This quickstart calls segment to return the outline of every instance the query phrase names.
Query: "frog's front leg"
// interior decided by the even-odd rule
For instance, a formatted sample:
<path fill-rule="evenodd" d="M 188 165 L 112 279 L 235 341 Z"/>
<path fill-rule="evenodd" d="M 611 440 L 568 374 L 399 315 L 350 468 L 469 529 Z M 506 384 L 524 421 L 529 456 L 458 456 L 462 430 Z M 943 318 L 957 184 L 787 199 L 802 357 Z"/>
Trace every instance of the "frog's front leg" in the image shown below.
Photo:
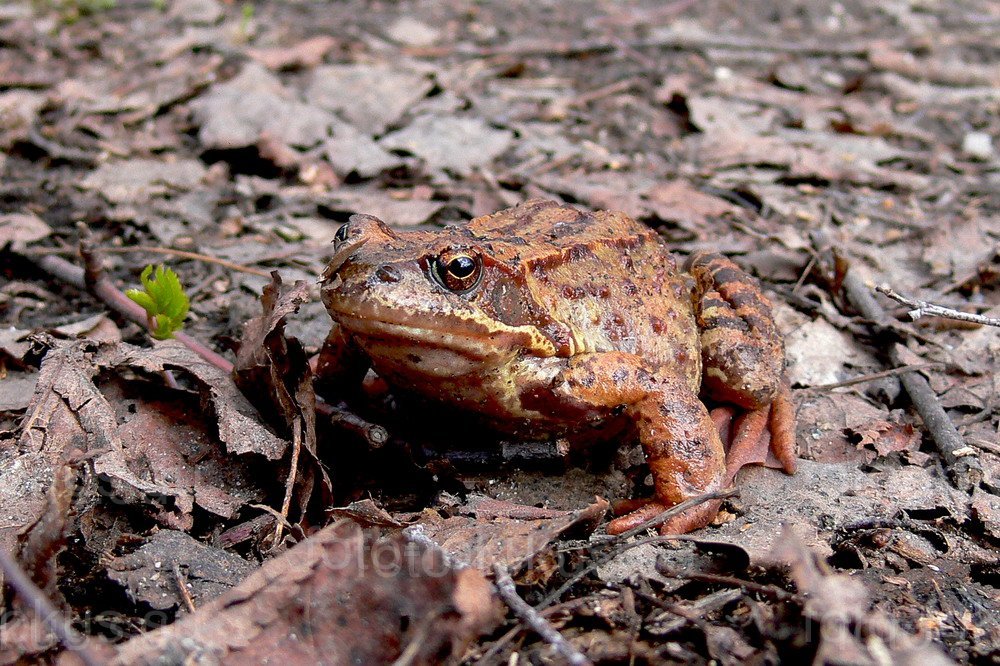
<path fill-rule="evenodd" d="M 730 451 L 730 466 L 735 472 L 744 460 L 759 460 L 769 447 L 787 473 L 793 473 L 796 466 L 795 423 L 789 388 L 784 376 L 784 355 L 783 340 L 774 323 L 770 304 L 754 280 L 726 257 L 710 253 L 697 253 L 688 260 L 687 269 L 697 282 L 696 314 L 702 342 L 703 390 L 711 398 L 750 410 L 739 421 Z"/>
<path fill-rule="evenodd" d="M 360 389 L 361 383 L 369 367 L 369 361 L 346 334 L 343 328 L 338 323 L 334 322 L 324 344 L 315 360 L 314 374 L 316 378 L 314 384 L 317 392 L 328 398 L 343 398 Z"/>
<path fill-rule="evenodd" d="M 721 488 L 725 481 L 725 452 L 717 430 L 706 408 L 683 377 L 650 373 L 639 356 L 618 352 L 608 352 L 582 355 L 571 359 L 557 380 L 556 391 L 562 398 L 585 409 L 612 413 L 619 410 L 635 424 L 654 482 L 654 501 L 637 511 L 613 520 L 608 527 L 608 532 L 614 534 L 623 532 L 665 509 L 692 497 Z M 714 518 L 721 503 L 717 501 L 703 504 L 668 521 L 660 530 L 665 533 L 687 532 L 705 525 Z"/>

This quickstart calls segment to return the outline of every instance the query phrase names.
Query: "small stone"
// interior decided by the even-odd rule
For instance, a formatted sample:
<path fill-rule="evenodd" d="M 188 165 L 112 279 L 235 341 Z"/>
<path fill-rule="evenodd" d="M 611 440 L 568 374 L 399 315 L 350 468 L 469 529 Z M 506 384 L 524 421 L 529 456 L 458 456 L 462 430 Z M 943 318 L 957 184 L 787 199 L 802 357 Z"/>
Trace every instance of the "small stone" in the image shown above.
<path fill-rule="evenodd" d="M 399 44 L 417 47 L 429 46 L 437 42 L 440 36 L 439 30 L 407 15 L 396 20 L 386 31 L 386 35 L 392 40 Z"/>
<path fill-rule="evenodd" d="M 964 137 L 962 143 L 962 151 L 972 158 L 985 161 L 992 159 L 994 152 L 990 135 L 985 132 L 969 132 Z"/>
<path fill-rule="evenodd" d="M 169 16 L 173 18 L 179 18 L 188 23 L 198 25 L 213 25 L 219 22 L 223 17 L 225 12 L 221 4 L 215 0 L 177 0 L 170 5 Z"/>

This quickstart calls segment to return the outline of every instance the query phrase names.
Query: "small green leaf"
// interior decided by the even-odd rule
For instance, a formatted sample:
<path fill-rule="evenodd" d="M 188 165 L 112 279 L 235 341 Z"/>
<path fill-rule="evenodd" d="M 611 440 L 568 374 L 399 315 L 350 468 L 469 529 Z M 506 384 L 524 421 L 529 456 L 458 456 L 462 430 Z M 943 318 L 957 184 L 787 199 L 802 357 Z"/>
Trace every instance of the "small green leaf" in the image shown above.
<path fill-rule="evenodd" d="M 155 267 L 148 265 L 140 274 L 140 281 L 144 289 L 131 289 L 126 292 L 127 296 L 145 310 L 149 319 L 153 337 L 161 340 L 171 338 L 175 332 L 181 329 L 189 308 L 189 300 L 183 289 L 175 272 L 161 264 Z"/>

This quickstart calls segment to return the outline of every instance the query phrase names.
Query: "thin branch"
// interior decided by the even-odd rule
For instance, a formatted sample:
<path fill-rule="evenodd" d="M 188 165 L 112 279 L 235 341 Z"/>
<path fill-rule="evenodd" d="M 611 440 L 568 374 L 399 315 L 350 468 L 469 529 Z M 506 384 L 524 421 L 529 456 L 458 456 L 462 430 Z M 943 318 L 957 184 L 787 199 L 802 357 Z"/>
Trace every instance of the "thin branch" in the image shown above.
<path fill-rule="evenodd" d="M 284 520 L 279 520 L 274 529 L 274 543 L 281 542 L 281 533 L 288 521 L 288 512 L 292 505 L 292 491 L 295 487 L 295 478 L 299 470 L 299 455 L 302 450 L 302 416 L 296 415 L 292 422 L 292 460 L 288 464 L 288 477 L 285 481 L 285 497 L 281 502 L 281 516 Z"/>
<path fill-rule="evenodd" d="M 945 365 L 944 363 L 938 362 L 930 362 L 926 363 L 908 365 L 879 372 L 862 375 L 851 379 L 840 382 L 807 386 L 805 390 L 831 390 L 868 382 L 883 378 L 895 376 L 919 370 Z"/>
<path fill-rule="evenodd" d="M 187 588 L 187 581 L 186 577 L 181 570 L 179 562 L 173 563 L 173 572 L 179 593 L 189 613 L 193 613 L 197 610 L 194 602 Z"/>
<path fill-rule="evenodd" d="M 555 649 L 569 663 L 575 666 L 584 666 L 592 663 L 563 637 L 538 611 L 526 602 L 518 595 L 513 581 L 505 566 L 496 562 L 494 569 L 496 585 L 500 597 L 507 604 L 517 617 L 534 631 Z"/>
<path fill-rule="evenodd" d="M 498 663 L 497 656 L 516 635 L 524 629 L 523 624 L 517 623 L 499 638 L 493 641 L 489 649 L 476 659 L 476 663 L 489 664 Z M 572 611 L 594 601 L 595 595 L 576 598 L 544 609 L 539 612 L 544 618 L 559 612 L 565 612 Z"/>
<path fill-rule="evenodd" d="M 217 265 L 233 271 L 270 278 L 271 272 L 206 254 L 166 247 L 138 245 L 128 246 L 95 246 L 94 250 L 99 253 L 111 254 L 146 253 L 178 257 L 207 264 Z M 61 256 L 78 256 L 78 250 L 67 247 L 31 247 L 17 250 L 23 255 L 40 256 L 56 255 Z M 273 253 L 265 259 L 269 260 L 283 258 L 291 253 Z"/>
<path fill-rule="evenodd" d="M 41 256 L 23 255 L 57 279 L 92 294 L 110 308 L 129 320 L 149 329 L 150 325 L 146 311 L 136 303 L 130 299 L 105 276 L 100 273 L 90 281 L 85 270 L 57 256 Z M 176 332 L 174 337 L 208 362 L 227 373 L 231 373 L 233 366 L 231 362 L 196 339 L 182 332 Z"/>
<path fill-rule="evenodd" d="M 653 595 L 637 590 L 635 592 L 639 597 L 670 614 L 677 616 L 677 619 L 661 624 L 658 628 L 657 635 L 662 636 L 682 628 L 689 623 L 704 628 L 705 623 L 702 619 L 705 615 L 741 598 L 744 593 L 739 589 L 725 589 L 707 595 L 686 606 L 661 600 Z"/>
<path fill-rule="evenodd" d="M 159 254 L 178 257 L 208 264 L 214 264 L 236 272 L 240 272 L 264 277 L 269 279 L 271 274 L 268 270 L 259 269 L 200 253 L 176 249 L 152 246 L 129 246 L 125 247 L 101 247 L 97 250 L 104 253 L 124 254 L 133 252 Z"/>
<path fill-rule="evenodd" d="M 273 543 L 279 543 L 281 539 L 284 525 L 288 523 L 288 516 L 298 469 L 298 464 L 302 443 L 302 427 L 301 416 L 297 415 L 293 418 L 292 429 L 292 436 L 293 442 L 289 473 L 285 486 L 285 493 L 282 504 L 281 511 L 282 521 L 277 521 L 273 539 Z"/>
<path fill-rule="evenodd" d="M 392 662 L 391 666 L 409 666 L 417 662 L 420 651 L 424 646 L 431 629 L 438 620 L 441 612 L 432 614 L 423 617 L 413 634 L 406 647 L 397 659 Z"/>
<path fill-rule="evenodd" d="M 33 582 L 6 550 L 0 548 L 0 568 L 3 572 L 5 580 L 20 597 L 55 635 L 63 646 L 75 653 L 86 666 L 99 666 L 103 661 L 99 659 L 91 652 L 86 643 L 86 638 L 73 629 L 42 591 Z"/>
<path fill-rule="evenodd" d="M 731 576 L 707 573 L 697 571 L 693 572 L 677 571 L 663 567 L 657 566 L 657 571 L 666 577 L 724 585 L 739 588 L 746 592 L 754 592 L 776 601 L 787 601 L 801 598 L 796 594 L 772 585 L 765 585 Z"/>
<path fill-rule="evenodd" d="M 316 412 L 329 419 L 332 423 L 362 438 L 372 450 L 383 447 L 389 440 L 390 436 L 388 431 L 382 426 L 366 420 L 353 412 L 339 406 L 323 401 L 317 396 Z"/>
<path fill-rule="evenodd" d="M 968 313 L 920 300 L 909 298 L 898 293 L 886 286 L 876 286 L 875 290 L 896 301 L 913 309 L 907 313 L 913 321 L 925 316 L 935 316 L 989 326 L 1000 327 L 1000 318 L 993 318 L 978 314 Z"/>
<path fill-rule="evenodd" d="M 866 56 L 871 45 L 863 42 L 835 42 L 831 41 L 799 42 L 769 40 L 707 32 L 698 32 L 687 30 L 662 30 L 650 38 L 628 41 L 612 37 L 566 41 L 548 40 L 521 40 L 495 46 L 484 47 L 468 44 L 459 44 L 452 46 L 425 46 L 407 47 L 402 50 L 406 55 L 417 57 L 437 57 L 458 56 L 477 57 L 510 56 L 529 57 L 533 56 L 570 57 L 614 52 L 624 49 L 632 50 L 661 49 L 688 50 L 696 51 L 704 49 L 813 55 Z"/>
<path fill-rule="evenodd" d="M 553 603 L 574 585 L 592 572 L 626 551 L 644 544 L 674 541 L 692 541 L 697 539 L 688 535 L 665 535 L 629 542 L 624 541 L 653 527 L 657 527 L 674 516 L 703 503 L 714 500 L 738 495 L 737 488 L 703 494 L 676 505 L 630 530 L 617 535 L 605 537 L 578 547 L 564 550 L 574 550 L 593 547 L 614 546 L 613 550 L 602 557 L 593 561 L 572 575 L 558 588 L 549 594 L 534 607 L 539 610 Z"/>
<path fill-rule="evenodd" d="M 37 128 L 32 127 L 28 132 L 28 140 L 37 147 L 41 149 L 50 157 L 57 160 L 61 160 L 85 166 L 92 166 L 98 163 L 98 155 L 74 148 L 62 145 L 43 136 Z"/>
<path fill-rule="evenodd" d="M 599 559 L 595 559 L 586 566 L 576 572 L 559 587 L 536 604 L 535 608 L 541 610 L 558 599 L 575 584 L 591 573 L 630 549 L 652 543 L 663 543 L 671 541 L 697 541 L 698 539 L 689 535 L 663 535 L 619 544 L 616 540 L 608 540 L 601 542 L 597 542 L 596 546 L 611 545 L 617 545 L 614 549 Z"/>

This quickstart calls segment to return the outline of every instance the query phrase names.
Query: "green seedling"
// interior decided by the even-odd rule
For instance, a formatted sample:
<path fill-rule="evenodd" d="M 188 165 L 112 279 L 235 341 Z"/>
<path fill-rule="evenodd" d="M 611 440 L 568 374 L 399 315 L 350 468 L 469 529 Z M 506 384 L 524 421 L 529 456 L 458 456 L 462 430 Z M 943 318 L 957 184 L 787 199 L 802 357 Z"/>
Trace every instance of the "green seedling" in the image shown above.
<path fill-rule="evenodd" d="M 141 272 L 140 279 L 144 289 L 131 289 L 126 292 L 127 296 L 145 310 L 149 319 L 151 331 L 154 338 L 161 340 L 172 338 L 175 332 L 181 329 L 189 308 L 189 300 L 182 287 L 176 273 L 161 264 L 155 267 L 149 265 Z"/>
<path fill-rule="evenodd" d="M 42 10 L 55 10 L 63 24 L 72 24 L 84 17 L 94 15 L 113 9 L 117 6 L 117 0 L 34 0 L 33 5 Z"/>

